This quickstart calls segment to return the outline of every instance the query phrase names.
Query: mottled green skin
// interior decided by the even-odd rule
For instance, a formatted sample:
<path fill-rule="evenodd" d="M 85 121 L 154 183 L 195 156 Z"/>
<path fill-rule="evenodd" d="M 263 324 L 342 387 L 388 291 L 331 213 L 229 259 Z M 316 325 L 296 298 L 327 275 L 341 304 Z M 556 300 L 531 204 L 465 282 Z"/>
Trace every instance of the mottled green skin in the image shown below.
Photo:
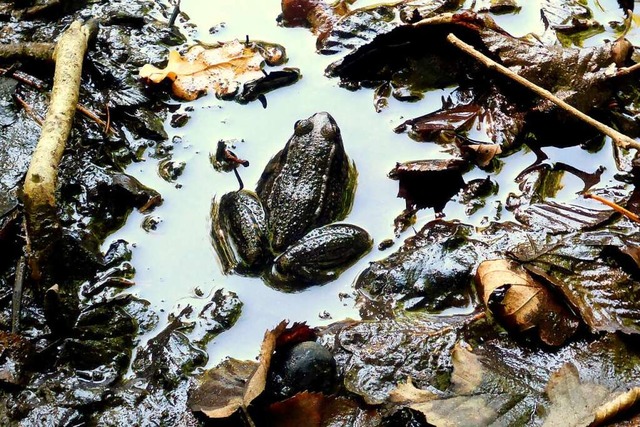
<path fill-rule="evenodd" d="M 372 248 L 372 240 L 365 230 L 349 224 L 327 224 L 344 218 L 350 209 L 355 188 L 355 169 L 345 153 L 339 129 L 329 113 L 318 113 L 308 119 L 298 121 L 294 128 L 295 132 L 284 148 L 268 164 L 257 186 L 257 194 L 244 190 L 225 194 L 212 209 L 214 247 L 221 258 L 226 272 L 233 270 L 243 273 L 259 272 L 273 260 L 273 254 L 283 252 L 274 262 L 276 267 L 266 274 L 265 280 L 276 285 L 320 284 L 337 278 L 340 273 Z"/>
<path fill-rule="evenodd" d="M 298 121 L 294 127 L 294 134 L 283 149 L 269 162 L 259 181 L 256 191 L 269 213 L 268 225 L 274 250 L 279 253 L 297 241 L 308 232 L 315 228 L 344 218 L 350 209 L 354 190 L 353 179 L 355 172 L 345 152 L 339 129 L 333 118 L 327 112 L 320 112 L 307 119 Z"/>
<path fill-rule="evenodd" d="M 358 260 L 371 249 L 373 242 L 368 233 L 362 228 L 348 224 L 331 224 L 311 231 L 296 243 L 291 246 L 275 260 L 275 267 L 278 274 L 308 283 L 323 283 L 335 279 L 340 273 Z"/>
<path fill-rule="evenodd" d="M 267 264 L 272 258 L 267 228 L 267 218 L 265 210 L 255 193 L 245 190 L 241 190 L 224 194 L 218 203 L 214 203 L 213 212 L 213 239 L 226 271 L 233 269 L 248 270 L 256 269 Z"/>

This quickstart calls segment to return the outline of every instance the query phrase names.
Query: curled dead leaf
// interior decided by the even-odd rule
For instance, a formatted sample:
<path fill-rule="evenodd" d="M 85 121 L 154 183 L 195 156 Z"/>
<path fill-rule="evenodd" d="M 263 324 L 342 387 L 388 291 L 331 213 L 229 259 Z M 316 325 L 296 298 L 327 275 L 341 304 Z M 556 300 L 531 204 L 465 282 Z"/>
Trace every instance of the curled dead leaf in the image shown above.
<path fill-rule="evenodd" d="M 469 152 L 473 157 L 476 164 L 481 167 L 485 167 L 490 164 L 494 157 L 502 153 L 502 150 L 499 144 L 472 144 L 463 146 L 463 151 L 465 150 Z"/>
<path fill-rule="evenodd" d="M 191 47 L 183 57 L 176 51 L 170 51 L 166 67 L 160 69 L 148 63 L 140 68 L 139 76 L 153 83 L 159 83 L 166 79 L 173 81 L 172 89 L 175 96 L 187 100 L 193 100 L 204 93 L 213 90 L 220 98 L 227 98 L 235 96 L 245 83 L 264 77 L 263 67 L 265 63 L 269 65 L 279 65 L 286 61 L 285 51 L 283 46 L 258 41 L 243 43 L 237 40 L 221 43 L 210 47 L 196 45 Z"/>
<path fill-rule="evenodd" d="M 536 281 L 520 266 L 514 262 L 506 260 L 492 260 L 482 262 L 478 267 L 476 275 L 476 283 L 480 296 L 487 307 L 511 329 L 523 332 L 537 327 L 539 339 L 547 345 L 556 346 L 561 345 L 574 334 L 579 325 L 579 321 L 567 307 L 544 285 Z"/>

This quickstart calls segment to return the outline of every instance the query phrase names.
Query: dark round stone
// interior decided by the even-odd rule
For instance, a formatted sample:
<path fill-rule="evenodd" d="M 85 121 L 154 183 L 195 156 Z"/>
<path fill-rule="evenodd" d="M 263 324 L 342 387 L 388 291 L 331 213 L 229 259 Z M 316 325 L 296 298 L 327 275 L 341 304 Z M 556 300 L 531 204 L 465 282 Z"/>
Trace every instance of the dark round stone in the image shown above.
<path fill-rule="evenodd" d="M 277 399 L 284 399 L 303 391 L 323 392 L 328 394 L 332 392 L 335 384 L 336 376 L 336 363 L 331 353 L 324 346 L 312 341 L 306 341 L 281 350 L 277 351 L 272 360 L 270 370 L 270 375 L 267 390 Z"/>

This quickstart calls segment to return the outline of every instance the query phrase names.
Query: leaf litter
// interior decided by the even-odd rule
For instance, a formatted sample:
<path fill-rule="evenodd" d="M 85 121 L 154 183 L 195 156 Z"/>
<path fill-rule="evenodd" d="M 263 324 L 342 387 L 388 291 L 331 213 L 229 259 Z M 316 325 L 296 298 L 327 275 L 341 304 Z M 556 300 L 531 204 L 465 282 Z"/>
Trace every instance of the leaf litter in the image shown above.
<path fill-rule="evenodd" d="M 272 420 L 272 425 L 383 425 L 397 413 L 409 408 L 422 414 L 429 425 L 589 425 L 604 423 L 636 405 L 639 393 L 638 351 L 626 335 L 636 336 L 640 325 L 640 273 L 636 225 L 610 211 L 587 208 L 581 202 L 553 203 L 553 176 L 538 172 L 528 175 L 534 184 L 522 203 L 510 205 L 520 223 L 490 223 L 484 229 L 441 220 L 431 222 L 387 259 L 373 262 L 355 282 L 363 321 L 344 322 L 319 330 L 283 322 L 266 333 L 258 362 L 229 359 L 203 374 L 189 396 L 190 409 L 212 419 Z M 585 144 L 594 139 L 594 132 L 569 119 L 552 104 L 529 95 L 501 77 L 492 75 L 443 42 L 450 31 L 578 107 L 601 115 L 617 92 L 609 86 L 622 66 L 630 64 L 623 38 L 596 48 L 578 49 L 566 47 L 570 43 L 579 46 L 581 38 L 572 35 L 597 29 L 581 11 L 589 9 L 573 2 L 543 3 L 546 31 L 541 40 L 555 34 L 565 47 L 525 38 L 512 38 L 478 10 L 486 7 L 496 13 L 518 7 L 513 4 L 488 5 L 479 1 L 475 11 L 455 12 L 460 2 L 404 2 L 350 11 L 346 1 L 332 6 L 310 0 L 294 16 L 285 14 L 285 24 L 310 25 L 319 36 L 320 51 L 355 50 L 327 70 L 349 87 L 376 86 L 376 108 L 384 107 L 384 97 L 415 101 L 425 88 L 453 84 L 461 85 L 437 111 L 406 121 L 398 131 L 408 130 L 413 138 L 448 146 L 460 158 L 450 161 L 419 161 L 398 166 L 394 171 L 409 211 L 432 206 L 439 210 L 464 187 L 463 169 L 475 165 L 490 171 L 521 145 L 539 148 L 549 145 Z M 241 99 L 243 87 L 264 77 L 263 65 L 281 65 L 283 50 L 258 42 L 242 43 L 237 40 L 211 48 L 196 46 L 183 57 L 174 50 L 165 69 L 143 67 L 140 75 L 156 83 L 171 79 L 175 96 L 190 100 L 209 90 L 221 97 Z M 340 379 L 334 394 L 307 390 L 279 401 L 271 401 L 267 392 L 274 354 L 299 341 L 319 343 L 335 357 Z M 455 188 L 435 202 L 422 195 L 420 187 L 438 184 L 429 174 L 448 171 Z M 19 383 L 20 369 L 11 372 L 12 358 L 27 347 L 9 335 L 2 348 L 5 359 L 4 382 Z M 170 328 L 158 346 L 167 348 L 176 340 L 189 344 L 186 336 Z M 443 317 L 432 316 L 450 307 L 475 307 L 474 313 Z M 482 129 L 488 140 L 477 141 L 468 137 L 470 129 Z M 416 43 L 426 38 L 433 45 L 424 51 Z M 188 357 L 178 363 L 190 364 Z"/>

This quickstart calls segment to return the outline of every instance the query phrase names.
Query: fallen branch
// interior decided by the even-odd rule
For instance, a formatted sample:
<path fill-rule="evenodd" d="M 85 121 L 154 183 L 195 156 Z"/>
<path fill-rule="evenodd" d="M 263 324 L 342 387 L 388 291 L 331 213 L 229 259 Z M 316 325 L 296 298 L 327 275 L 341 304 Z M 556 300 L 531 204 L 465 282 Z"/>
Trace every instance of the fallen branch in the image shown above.
<path fill-rule="evenodd" d="M 24 183 L 23 194 L 27 224 L 27 233 L 30 243 L 28 249 L 31 270 L 33 279 L 39 279 L 41 274 L 41 260 L 47 256 L 49 251 L 59 236 L 59 222 L 57 216 L 55 190 L 56 192 L 58 167 L 72 126 L 78 100 L 83 60 L 93 27 L 89 25 L 83 25 L 76 20 L 62 35 L 57 43 L 53 56 L 56 65 L 50 105 L 42 128 L 42 132 L 30 163 Z"/>
<path fill-rule="evenodd" d="M 12 60 L 26 57 L 46 61 L 51 61 L 54 53 L 55 44 L 51 43 L 12 43 L 10 44 L 0 44 L 0 59 L 7 60 Z"/>
<path fill-rule="evenodd" d="M 504 66 L 494 61 L 478 51 L 472 46 L 462 41 L 453 34 L 449 34 L 446 39 L 452 44 L 464 52 L 475 58 L 489 69 L 496 71 L 513 80 L 553 103 L 574 117 L 590 125 L 600 132 L 612 138 L 613 142 L 621 148 L 634 148 L 640 151 L 640 143 L 610 127 L 594 119 L 572 106 L 562 100 L 549 91 L 531 82 L 525 78 L 515 73 Z"/>

